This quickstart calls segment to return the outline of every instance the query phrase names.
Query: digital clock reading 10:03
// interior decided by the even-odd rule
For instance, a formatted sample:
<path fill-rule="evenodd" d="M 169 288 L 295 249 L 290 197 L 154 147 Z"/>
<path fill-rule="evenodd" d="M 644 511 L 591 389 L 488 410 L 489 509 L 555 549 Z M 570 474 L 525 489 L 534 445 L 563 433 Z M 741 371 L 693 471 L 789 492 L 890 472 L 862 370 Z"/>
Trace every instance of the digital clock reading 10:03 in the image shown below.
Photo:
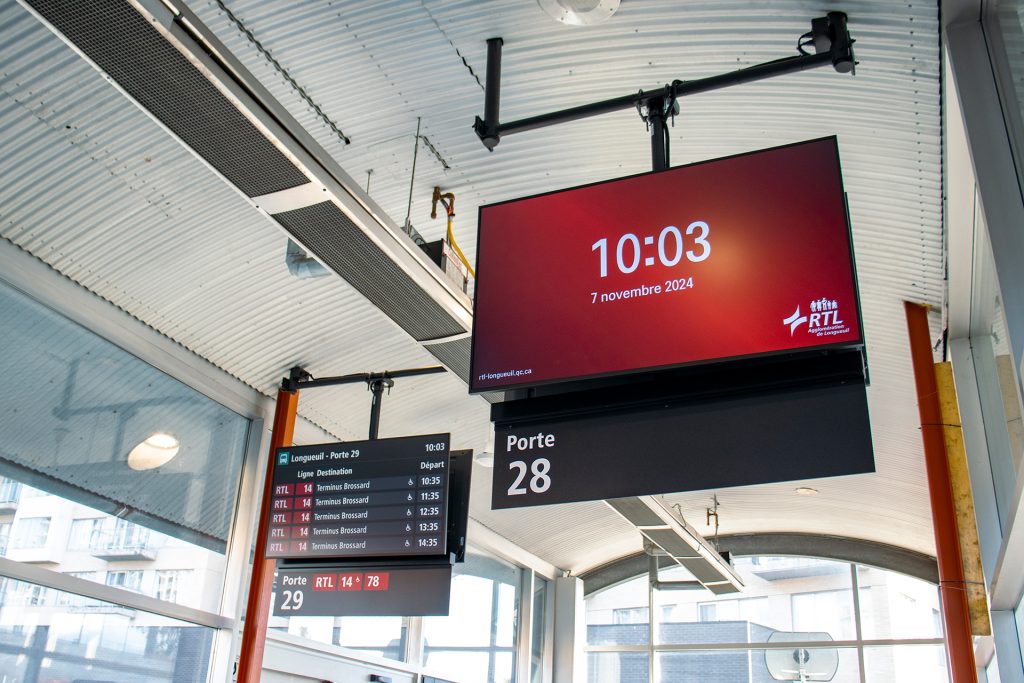
<path fill-rule="evenodd" d="M 711 245 L 709 239 L 710 229 L 708 224 L 702 220 L 689 223 L 684 232 L 672 224 L 662 229 L 656 240 L 650 235 L 643 237 L 643 246 L 654 246 L 656 241 L 657 260 L 653 255 L 644 257 L 640 237 L 632 233 L 625 233 L 619 238 L 615 248 L 615 264 L 621 273 L 628 274 L 637 270 L 641 263 L 645 266 L 654 266 L 657 262 L 666 267 L 676 266 L 684 257 L 691 262 L 696 263 L 706 260 L 711 255 Z M 603 238 L 592 244 L 592 251 L 598 251 L 600 262 L 600 277 L 607 277 L 609 257 L 609 238 Z"/>

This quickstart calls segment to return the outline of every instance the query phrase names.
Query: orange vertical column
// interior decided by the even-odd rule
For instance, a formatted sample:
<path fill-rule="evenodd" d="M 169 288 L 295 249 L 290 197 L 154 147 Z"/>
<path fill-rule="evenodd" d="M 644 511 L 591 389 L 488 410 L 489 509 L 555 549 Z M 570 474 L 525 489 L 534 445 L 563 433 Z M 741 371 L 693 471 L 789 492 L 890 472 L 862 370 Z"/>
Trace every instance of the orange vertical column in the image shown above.
<path fill-rule="evenodd" d="M 927 317 L 927 307 L 909 302 L 905 302 L 911 354 L 916 386 L 936 549 L 947 656 L 952 683 L 977 683 L 977 676 L 966 587 L 964 576 L 951 480 L 949 472 L 930 334 Z"/>
<path fill-rule="evenodd" d="M 283 389 L 278 392 L 265 481 L 259 517 L 251 579 L 247 603 L 237 679 L 238 683 L 256 683 L 260 681 L 276 561 L 272 559 L 265 559 L 267 534 L 272 496 L 272 478 L 274 467 L 274 455 L 277 448 L 292 445 L 298 401 L 298 391 L 290 392 Z"/>

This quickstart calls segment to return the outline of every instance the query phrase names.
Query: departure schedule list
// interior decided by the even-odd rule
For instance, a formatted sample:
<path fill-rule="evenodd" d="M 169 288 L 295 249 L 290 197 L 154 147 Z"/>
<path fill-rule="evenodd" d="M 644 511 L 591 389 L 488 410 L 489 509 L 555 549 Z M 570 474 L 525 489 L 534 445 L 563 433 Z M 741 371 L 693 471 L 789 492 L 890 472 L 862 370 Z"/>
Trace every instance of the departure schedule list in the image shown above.
<path fill-rule="evenodd" d="M 441 555 L 446 550 L 448 472 L 450 435 L 446 434 L 284 448 L 276 451 L 266 557 L 295 559 Z"/>

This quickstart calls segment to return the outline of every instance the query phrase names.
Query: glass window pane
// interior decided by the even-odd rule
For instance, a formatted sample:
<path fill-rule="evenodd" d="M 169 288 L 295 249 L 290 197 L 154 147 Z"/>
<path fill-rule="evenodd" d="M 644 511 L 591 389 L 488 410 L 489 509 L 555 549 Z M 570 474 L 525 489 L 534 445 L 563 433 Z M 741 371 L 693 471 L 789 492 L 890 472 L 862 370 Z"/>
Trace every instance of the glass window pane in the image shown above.
<path fill-rule="evenodd" d="M 649 679 L 649 660 L 647 652 L 627 653 L 596 653 L 592 652 L 587 654 L 587 683 L 647 683 Z"/>
<path fill-rule="evenodd" d="M 493 558 L 467 553 L 466 562 L 455 566 L 452 587 L 449 617 L 423 617 L 423 663 L 431 672 L 466 683 L 505 683 L 514 677 L 514 647 L 518 617 L 517 607 L 523 570 Z"/>
<path fill-rule="evenodd" d="M 405 637 L 406 631 L 405 620 L 401 617 L 341 617 L 336 620 L 337 637 L 336 644 L 346 647 L 366 651 L 389 659 L 404 660 L 405 654 Z"/>
<path fill-rule="evenodd" d="M 657 655 L 658 679 L 661 683 L 734 683 L 741 681 L 771 682 L 781 680 L 830 681 L 834 683 L 860 683 L 857 652 L 852 648 L 824 648 L 777 651 L 773 650 L 728 650 L 661 653 Z M 903 680 L 918 682 L 916 678 L 911 677 Z"/>
<path fill-rule="evenodd" d="M 863 637 L 869 640 L 911 638 L 939 638 L 943 636 L 938 590 L 934 585 L 902 574 L 858 565 L 858 577 Z"/>
<path fill-rule="evenodd" d="M 466 575 L 453 577 L 449 617 L 428 617 L 424 619 L 423 630 L 427 644 L 432 647 L 445 646 L 462 646 L 487 647 L 492 640 L 491 626 L 495 610 L 494 603 L 496 583 L 488 578 Z"/>
<path fill-rule="evenodd" d="M 488 653 L 484 652 L 437 650 L 430 653 L 426 663 L 431 672 L 439 672 L 439 676 L 458 677 L 459 681 L 475 682 L 482 681 L 488 681 L 488 670 L 490 659 Z"/>
<path fill-rule="evenodd" d="M 219 612 L 226 546 L 249 428 L 249 421 L 14 290 L 0 284 L 0 373 L 16 384 L 34 387 L 32 392 L 0 396 L 0 541 L 0 556 L 19 562 L 44 563 L 53 570 L 212 612 Z"/>
<path fill-rule="evenodd" d="M 1003 83 L 1010 92 L 1001 93 L 1004 99 L 1010 127 L 1020 127 L 1024 117 L 1024 4 L 1019 0 L 1002 0 L 995 3 L 997 9 L 995 13 L 996 18 L 995 27 L 1001 37 L 1005 53 L 993 56 L 1000 61 L 1005 60 L 1009 78 Z M 1024 149 L 1017 149 L 1018 160 L 1024 157 Z"/>
<path fill-rule="evenodd" d="M 765 642 L 777 632 L 819 634 L 827 635 L 806 636 L 808 640 L 846 640 L 855 638 L 853 615 L 850 564 L 810 558 L 758 556 L 760 557 L 735 557 L 732 564 L 746 586 L 742 593 L 716 596 L 705 590 L 658 590 L 655 596 L 661 644 L 717 644 Z M 663 569 L 659 574 L 659 581 L 687 581 L 693 578 L 684 568 Z"/>
<path fill-rule="evenodd" d="M 1014 472 L 1019 471 L 1024 450 L 1024 429 L 1021 418 L 1022 413 L 1017 370 L 1010 344 L 1008 326 L 995 267 L 995 262 L 983 214 L 979 207 L 976 211 L 974 235 L 974 256 L 972 285 L 971 324 L 972 345 L 988 345 L 993 355 L 986 354 L 975 358 L 981 390 L 995 399 L 981 402 L 986 429 L 1000 432 L 997 438 L 989 437 L 996 443 L 1006 443 L 1009 449 L 1009 458 L 1012 469 L 994 464 L 994 474 L 1011 479 Z M 997 496 L 1012 497 L 1012 482 L 1008 482 L 1005 492 L 997 489 Z M 990 457 L 1006 457 L 1001 446 L 998 453 L 992 453 Z M 1007 505 L 1008 501 L 1001 501 L 999 505 Z"/>
<path fill-rule="evenodd" d="M 948 683 L 944 646 L 939 645 L 901 645 L 889 647 L 865 647 L 865 661 L 866 683 L 902 683 L 907 680 L 917 683 Z"/>
<path fill-rule="evenodd" d="M 324 644 L 340 646 L 398 661 L 405 661 L 407 623 L 403 617 L 281 617 L 270 615 L 268 629 L 284 632 Z M 271 611 L 274 600 L 271 599 Z"/>
<path fill-rule="evenodd" d="M 0 288 L 0 374 L 13 386 L 32 386 L 34 391 L 0 394 L 0 436 L 4 441 L 0 474 L 38 490 L 41 496 L 56 495 L 181 538 L 223 553 L 235 508 L 234 504 L 249 421 L 6 285 Z M 33 496 L 24 494 L 23 505 Z"/>
<path fill-rule="evenodd" d="M 648 578 L 646 574 L 606 589 L 586 597 L 587 645 L 640 645 L 649 643 L 649 625 L 645 617 L 640 623 L 623 623 L 624 615 L 628 612 L 633 614 L 648 613 Z"/>
<path fill-rule="evenodd" d="M 14 510 L 5 516 L 1 506 L 0 522 L 0 556 L 23 562 L 45 562 L 56 571 L 92 581 L 145 594 L 165 601 L 215 612 L 220 608 L 220 589 L 226 559 L 224 555 L 55 495 L 44 494 L 27 498 L 21 495 Z M 0 483 L 18 483 L 9 478 L 0 478 Z"/>
<path fill-rule="evenodd" d="M 206 683 L 214 630 L 21 581 L 3 578 L 0 582 L 0 680 L 36 683 L 63 681 L 115 681 L 123 683 Z"/>

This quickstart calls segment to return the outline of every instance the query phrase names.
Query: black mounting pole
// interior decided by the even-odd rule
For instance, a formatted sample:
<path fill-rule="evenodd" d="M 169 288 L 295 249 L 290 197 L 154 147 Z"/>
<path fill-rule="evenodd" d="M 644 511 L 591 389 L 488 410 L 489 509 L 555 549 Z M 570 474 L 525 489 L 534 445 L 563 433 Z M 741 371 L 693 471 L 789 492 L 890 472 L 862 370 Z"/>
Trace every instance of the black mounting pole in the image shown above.
<path fill-rule="evenodd" d="M 831 64 L 838 73 L 852 73 L 855 65 L 853 41 L 848 32 L 846 13 L 830 12 L 824 17 L 813 19 L 810 33 L 816 53 L 797 55 L 706 78 L 689 81 L 675 81 L 670 85 L 650 91 L 645 91 L 505 123 L 499 123 L 498 101 L 501 67 L 501 38 L 488 39 L 487 81 L 485 87 L 485 119 L 476 118 L 474 128 L 484 145 L 492 151 L 502 136 L 644 105 L 656 99 L 672 101 L 676 98 L 814 68 Z"/>
<path fill-rule="evenodd" d="M 368 440 L 375 440 L 378 438 L 380 418 L 384 388 L 390 389 L 394 384 L 393 380 L 385 377 L 375 379 L 369 382 L 369 388 L 372 394 Z"/>
<path fill-rule="evenodd" d="M 652 171 L 668 170 L 670 163 L 669 156 L 668 129 L 666 125 L 667 101 L 665 97 L 655 97 L 647 100 L 647 121 L 650 128 L 652 160 Z"/>
<path fill-rule="evenodd" d="M 492 151 L 499 141 L 498 129 L 499 125 L 500 90 L 501 68 L 501 57 L 503 42 L 501 37 L 487 39 L 487 59 L 486 72 L 484 118 L 481 122 L 478 116 L 475 121 L 474 128 L 488 150 Z"/>

